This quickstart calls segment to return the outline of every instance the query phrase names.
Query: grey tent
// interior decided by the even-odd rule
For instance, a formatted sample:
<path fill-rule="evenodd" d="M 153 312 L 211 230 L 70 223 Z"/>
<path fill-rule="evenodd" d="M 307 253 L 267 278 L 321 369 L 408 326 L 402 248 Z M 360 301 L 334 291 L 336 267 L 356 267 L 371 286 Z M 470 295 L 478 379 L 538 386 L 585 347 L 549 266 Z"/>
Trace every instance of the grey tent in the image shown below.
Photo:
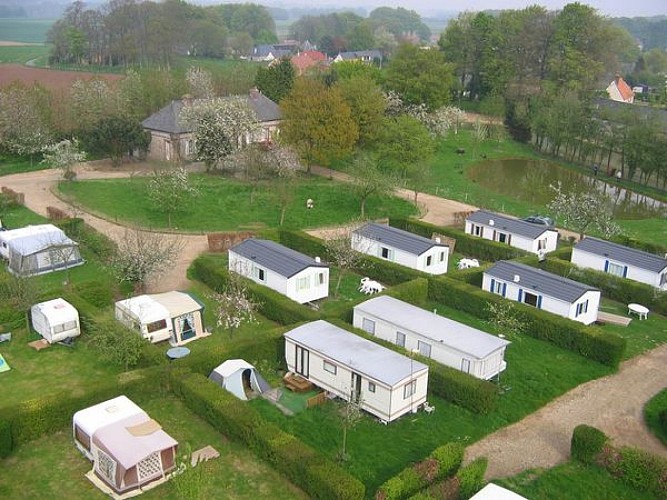
<path fill-rule="evenodd" d="M 270 390 L 269 384 L 262 378 L 253 365 L 241 359 L 232 359 L 224 362 L 214 369 L 209 376 L 209 379 L 213 381 L 242 400 L 248 400 L 248 393 L 254 392 L 261 393 Z"/>

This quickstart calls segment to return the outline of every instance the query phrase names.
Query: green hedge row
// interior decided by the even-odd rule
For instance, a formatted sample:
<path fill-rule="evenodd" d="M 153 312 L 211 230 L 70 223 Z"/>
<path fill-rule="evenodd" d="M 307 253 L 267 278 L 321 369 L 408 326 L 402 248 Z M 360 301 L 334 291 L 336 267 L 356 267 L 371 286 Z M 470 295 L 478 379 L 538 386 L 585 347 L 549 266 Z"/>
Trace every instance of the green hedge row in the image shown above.
<path fill-rule="evenodd" d="M 389 220 L 390 225 L 431 239 L 434 232 L 442 234 L 456 239 L 456 244 L 455 251 L 472 258 L 488 261 L 508 260 L 527 255 L 527 252 L 511 246 L 490 240 L 485 239 L 468 234 L 461 230 L 448 227 L 434 225 L 412 218 L 396 217 Z"/>
<path fill-rule="evenodd" d="M 594 464 L 604 467 L 610 474 L 636 489 L 648 492 L 659 498 L 667 498 L 667 460 L 641 449 L 626 447 L 616 448 L 610 445 L 607 437 L 602 431 L 585 425 L 581 425 L 574 429 L 571 445 L 571 453 L 574 458 L 588 464 Z"/>
<path fill-rule="evenodd" d="M 437 448 L 425 459 L 404 469 L 395 476 L 384 482 L 380 487 L 375 496 L 376 500 L 399 500 L 408 498 L 430 485 L 447 477 L 453 476 L 459 468 L 463 459 L 464 447 L 457 443 L 448 443 Z"/>
<path fill-rule="evenodd" d="M 161 388 L 164 377 L 160 377 L 161 371 L 157 368 L 143 370 L 138 370 L 127 376 L 106 381 L 93 381 L 83 394 L 73 395 L 71 391 L 64 391 L 48 396 L 24 401 L 18 404 L 5 407 L 0 412 L 0 456 L 6 456 L 14 449 L 23 444 L 46 434 L 71 426 L 73 414 L 77 411 L 125 393 L 128 397 L 154 396 Z"/>
<path fill-rule="evenodd" d="M 577 322 L 519 303 L 514 303 L 519 318 L 526 326 L 526 334 L 538 339 L 548 341 L 562 348 L 576 352 L 583 356 L 613 367 L 617 367 L 625 351 L 626 340 L 617 335 L 605 332 L 595 326 L 586 326 Z M 429 298 L 453 308 L 464 311 L 485 320 L 489 319 L 488 303 L 507 300 L 464 283 L 445 277 L 429 279 Z"/>
<path fill-rule="evenodd" d="M 319 318 L 319 314 L 306 306 L 302 305 L 267 287 L 255 283 L 246 279 L 248 292 L 252 299 L 259 303 L 259 313 L 271 320 L 284 325 L 307 321 L 313 321 Z M 194 261 L 189 270 L 189 274 L 214 290 L 220 292 L 226 288 L 229 278 L 229 273 L 226 267 L 221 266 L 219 260 L 210 254 L 201 256 Z"/>
<path fill-rule="evenodd" d="M 418 278 L 394 286 L 387 290 L 387 294 L 397 299 L 417 305 L 426 302 L 428 298 L 428 279 L 424 278 Z"/>
<path fill-rule="evenodd" d="M 70 237 L 75 240 L 86 249 L 96 255 L 101 261 L 105 261 L 113 255 L 117 248 L 116 243 L 105 235 L 99 232 L 87 224 L 80 218 L 71 218 L 55 221 L 54 224 L 60 228 Z"/>
<path fill-rule="evenodd" d="M 365 488 L 363 484 L 340 467 L 290 434 L 283 431 L 275 425 L 266 421 L 251 407 L 207 380 L 202 375 L 194 374 L 180 375 L 173 380 L 176 391 L 190 409 L 208 422 L 220 432 L 232 439 L 245 444 L 258 456 L 270 463 L 273 467 L 314 498 L 355 500 L 363 498 L 365 494 Z"/>
<path fill-rule="evenodd" d="M 638 240 L 629 236 L 620 234 L 612 237 L 611 241 L 622 245 L 641 250 L 658 255 L 664 255 L 667 251 L 667 246 L 652 243 Z"/>
<path fill-rule="evenodd" d="M 480 490 L 482 489 L 485 483 L 484 478 L 488 463 L 488 459 L 485 457 L 480 457 L 460 468 L 456 475 L 458 481 L 459 493 L 458 498 L 465 500 L 469 499 Z"/>
<path fill-rule="evenodd" d="M 625 304 L 636 302 L 645 305 L 651 310 L 660 314 L 667 314 L 667 293 L 661 293 L 649 285 L 618 277 L 611 274 L 589 269 L 580 268 L 568 261 L 556 258 L 549 258 L 539 266 L 546 271 L 578 281 L 600 289 L 603 296 Z M 520 259 L 523 263 L 537 267 L 538 263 L 536 258 Z"/>

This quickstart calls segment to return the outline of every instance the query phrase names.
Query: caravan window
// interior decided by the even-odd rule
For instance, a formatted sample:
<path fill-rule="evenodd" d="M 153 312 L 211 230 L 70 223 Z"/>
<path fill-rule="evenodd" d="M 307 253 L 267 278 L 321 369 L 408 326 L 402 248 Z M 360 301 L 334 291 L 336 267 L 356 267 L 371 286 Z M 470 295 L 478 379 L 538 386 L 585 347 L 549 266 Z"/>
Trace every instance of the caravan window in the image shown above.
<path fill-rule="evenodd" d="M 150 333 L 167 328 L 167 325 L 166 320 L 162 319 L 148 324 L 146 326 L 147 332 Z"/>

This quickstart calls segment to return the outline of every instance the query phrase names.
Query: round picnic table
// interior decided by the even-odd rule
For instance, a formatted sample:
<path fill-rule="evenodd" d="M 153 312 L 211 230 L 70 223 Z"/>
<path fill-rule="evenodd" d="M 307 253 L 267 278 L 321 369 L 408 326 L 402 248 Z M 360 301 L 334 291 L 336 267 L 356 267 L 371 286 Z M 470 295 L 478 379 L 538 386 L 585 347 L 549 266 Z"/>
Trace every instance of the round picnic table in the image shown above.
<path fill-rule="evenodd" d="M 632 313 L 637 314 L 640 320 L 647 318 L 649 312 L 648 308 L 642 305 L 635 303 L 629 303 L 628 306 L 628 315 Z"/>
<path fill-rule="evenodd" d="M 190 354 L 190 349 L 183 347 L 176 347 L 168 349 L 166 353 L 167 357 L 171 360 L 183 358 Z"/>

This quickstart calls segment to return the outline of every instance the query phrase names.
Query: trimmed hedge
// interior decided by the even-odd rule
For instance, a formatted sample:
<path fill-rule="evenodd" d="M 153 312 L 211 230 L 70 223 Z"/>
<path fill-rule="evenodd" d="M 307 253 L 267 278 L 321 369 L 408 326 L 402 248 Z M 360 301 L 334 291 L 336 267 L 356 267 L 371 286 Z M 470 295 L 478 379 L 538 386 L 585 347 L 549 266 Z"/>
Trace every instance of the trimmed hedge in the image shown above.
<path fill-rule="evenodd" d="M 667 314 L 667 293 L 661 292 L 649 285 L 618 277 L 608 273 L 579 267 L 566 260 L 555 258 L 548 258 L 539 267 L 549 272 L 581 282 L 600 289 L 604 297 L 626 304 L 633 302 L 641 303 L 653 311 L 660 314 Z M 533 257 L 523 259 L 519 261 L 534 267 L 538 267 L 537 259 Z"/>
<path fill-rule="evenodd" d="M 418 278 L 413 280 L 394 286 L 387 290 L 387 295 L 391 296 L 397 299 L 414 304 L 422 304 L 428 300 L 428 280 L 425 278 Z"/>
<path fill-rule="evenodd" d="M 453 476 L 460 466 L 463 459 L 464 447 L 458 443 L 448 443 L 437 448 L 425 459 L 404 469 L 395 476 L 384 482 L 378 490 L 375 496 L 376 500 L 398 500 L 408 498 L 431 484 L 444 478 Z"/>
<path fill-rule="evenodd" d="M 612 334 L 593 326 L 589 326 L 519 303 L 513 303 L 520 319 L 526 326 L 526 333 L 532 337 L 550 342 L 562 348 L 576 352 L 585 357 L 613 367 L 617 367 L 625 351 L 626 341 L 618 335 Z M 429 299 L 463 311 L 485 320 L 489 319 L 488 303 L 506 300 L 498 296 L 447 277 L 429 278 Z"/>
<path fill-rule="evenodd" d="M 485 457 L 480 457 L 460 468 L 456 475 L 459 487 L 459 498 L 464 500 L 468 499 L 481 490 L 484 485 L 484 477 L 488 463 L 488 459 Z"/>
<path fill-rule="evenodd" d="M 122 378 L 114 379 L 105 382 L 91 381 L 91 385 L 84 394 L 73 395 L 71 391 L 66 391 L 36 399 L 27 400 L 15 405 L 8 406 L 0 410 L 0 455 L 7 452 L 7 443 L 14 449 L 19 446 L 46 434 L 71 426 L 73 414 L 79 410 L 117 396 L 121 394 L 142 396 L 147 394 L 154 395 L 160 388 L 161 377 L 157 368 L 133 371 L 131 377 L 126 373 Z M 7 426 L 10 430 L 10 440 L 6 438 Z"/>
<path fill-rule="evenodd" d="M 363 484 L 340 467 L 292 435 L 283 431 L 275 425 L 266 421 L 250 406 L 210 382 L 200 374 L 180 374 L 173 382 L 178 393 L 190 410 L 206 420 L 220 432 L 237 441 L 246 444 L 256 455 L 270 463 L 273 467 L 314 498 L 355 500 L 365 497 L 365 488 Z"/>
<path fill-rule="evenodd" d="M 290 248 L 313 257 L 319 256 L 325 261 L 329 260 L 329 254 L 323 240 L 319 238 L 310 235 L 302 231 L 285 229 L 281 229 L 279 232 L 279 238 L 278 242 L 283 245 Z"/>
<path fill-rule="evenodd" d="M 527 255 L 527 252 L 507 245 L 468 234 L 461 230 L 448 227 L 433 225 L 416 219 L 410 218 L 397 217 L 389 219 L 389 224 L 394 227 L 408 231 L 426 237 L 430 239 L 434 232 L 443 234 L 456 239 L 456 251 L 470 257 L 486 261 L 510 260 L 519 257 Z"/>
<path fill-rule="evenodd" d="M 571 454 L 572 458 L 589 465 L 595 463 L 596 458 L 603 449 L 607 441 L 606 435 L 601 431 L 594 427 L 581 424 L 574 429 L 571 441 Z"/>
<path fill-rule="evenodd" d="M 267 287 L 255 283 L 249 280 L 245 280 L 248 292 L 252 299 L 259 303 L 259 313 L 265 317 L 278 323 L 285 325 L 306 321 L 313 321 L 319 319 L 318 313 L 305 306 L 298 303 Z M 193 277 L 216 291 L 220 292 L 225 289 L 229 280 L 229 273 L 227 269 L 221 266 L 218 260 L 210 254 L 197 258 L 190 267 L 189 272 Z"/>

